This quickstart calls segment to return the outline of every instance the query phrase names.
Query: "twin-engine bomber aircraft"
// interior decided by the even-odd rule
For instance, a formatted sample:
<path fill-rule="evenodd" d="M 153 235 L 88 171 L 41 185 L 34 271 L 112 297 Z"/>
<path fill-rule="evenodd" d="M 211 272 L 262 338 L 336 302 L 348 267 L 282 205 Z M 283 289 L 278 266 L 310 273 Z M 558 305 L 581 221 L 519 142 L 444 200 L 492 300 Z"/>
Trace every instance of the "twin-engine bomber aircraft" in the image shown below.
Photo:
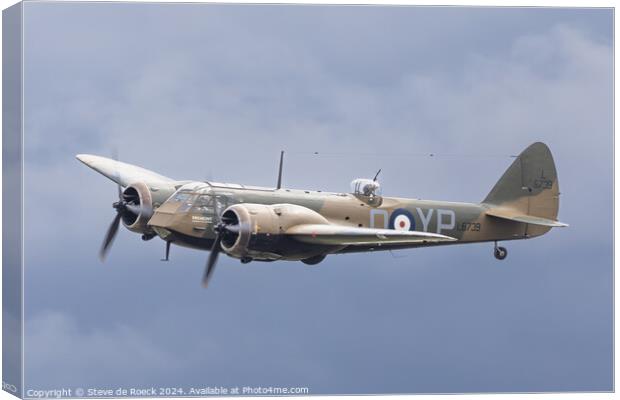
<path fill-rule="evenodd" d="M 266 188 L 213 182 L 177 181 L 136 166 L 93 155 L 76 155 L 78 160 L 117 183 L 119 200 L 112 205 L 117 213 L 105 237 L 100 254 L 103 261 L 118 230 L 120 222 L 129 230 L 141 234 L 144 241 L 158 236 L 166 242 L 166 261 L 172 244 L 210 251 L 202 283 L 206 287 L 213 273 L 219 253 L 223 252 L 243 262 L 287 260 L 300 261 L 309 265 L 318 264 L 331 254 L 399 249 L 457 243 L 495 242 L 494 255 L 499 261 L 507 257 L 507 250 L 497 245 L 498 241 L 525 239 L 542 235 L 554 227 L 568 226 L 557 221 L 559 205 L 559 186 L 553 158 L 547 145 L 535 142 L 520 154 L 481 203 L 464 203 L 397 198 L 380 196 L 378 179 L 357 179 L 352 182 L 352 193 L 332 193 L 316 191 L 287 189 L 281 187 L 283 152 L 281 156 L 277 188 Z"/>

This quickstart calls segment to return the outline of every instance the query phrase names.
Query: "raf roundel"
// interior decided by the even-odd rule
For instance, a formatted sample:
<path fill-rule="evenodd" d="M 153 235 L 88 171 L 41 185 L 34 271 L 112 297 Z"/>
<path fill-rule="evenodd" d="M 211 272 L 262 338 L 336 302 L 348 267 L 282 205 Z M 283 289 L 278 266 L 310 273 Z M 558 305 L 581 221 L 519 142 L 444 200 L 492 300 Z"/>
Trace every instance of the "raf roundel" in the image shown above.
<path fill-rule="evenodd" d="M 415 230 L 415 221 L 412 213 L 405 209 L 399 208 L 394 211 L 391 216 L 389 222 L 389 228 L 392 229 L 404 231 L 411 231 Z"/>

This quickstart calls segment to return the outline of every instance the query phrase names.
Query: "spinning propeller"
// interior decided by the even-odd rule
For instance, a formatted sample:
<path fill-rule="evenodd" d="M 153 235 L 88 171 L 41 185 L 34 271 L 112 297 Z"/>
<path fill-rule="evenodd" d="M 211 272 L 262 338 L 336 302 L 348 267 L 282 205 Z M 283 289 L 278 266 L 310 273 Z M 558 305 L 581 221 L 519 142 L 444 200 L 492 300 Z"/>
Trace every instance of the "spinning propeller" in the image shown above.
<path fill-rule="evenodd" d="M 223 217 L 222 221 L 213 228 L 216 233 L 216 236 L 208 258 L 202 282 L 203 287 L 207 287 L 215 268 L 218 257 L 222 249 L 221 244 L 222 239 L 231 234 L 239 233 L 240 227 L 238 223 L 227 223 Z"/>
<path fill-rule="evenodd" d="M 127 213 L 131 213 L 137 216 L 142 212 L 142 208 L 139 202 L 139 198 L 135 198 L 127 199 L 123 193 L 123 190 L 120 184 L 117 184 L 118 190 L 119 201 L 112 204 L 117 213 L 108 229 L 99 254 L 102 261 L 104 261 L 117 233 L 122 217 Z"/>
<path fill-rule="evenodd" d="M 113 207 L 117 213 L 108 229 L 99 254 L 101 260 L 104 261 L 117 233 L 121 221 L 124 215 L 131 214 L 138 216 L 145 211 L 140 203 L 140 196 L 131 196 L 125 195 L 124 191 L 120 183 L 120 173 L 117 168 L 115 172 L 115 177 L 117 182 L 118 201 L 113 203 Z M 114 160 L 118 162 L 117 152 L 114 150 Z"/>
<path fill-rule="evenodd" d="M 215 269 L 218 257 L 222 249 L 221 245 L 222 239 L 224 239 L 231 235 L 238 235 L 241 230 L 241 223 L 236 219 L 231 219 L 222 214 L 218 203 L 216 200 L 215 207 L 217 215 L 220 215 L 220 221 L 214 228 L 216 236 L 208 258 L 202 282 L 203 287 L 207 287 Z M 276 189 L 277 190 L 282 189 L 282 176 L 284 157 L 284 151 L 281 151 L 280 156 Z M 380 171 L 376 173 L 378 175 Z"/>

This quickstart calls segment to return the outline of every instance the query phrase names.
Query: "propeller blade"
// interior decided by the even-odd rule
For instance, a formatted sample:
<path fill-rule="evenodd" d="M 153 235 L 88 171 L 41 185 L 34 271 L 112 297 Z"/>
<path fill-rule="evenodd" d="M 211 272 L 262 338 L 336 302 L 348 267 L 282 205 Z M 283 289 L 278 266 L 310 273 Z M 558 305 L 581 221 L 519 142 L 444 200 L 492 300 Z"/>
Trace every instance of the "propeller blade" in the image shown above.
<path fill-rule="evenodd" d="M 207 262 L 204 275 L 202 282 L 202 286 L 206 288 L 208 284 L 215 269 L 215 267 L 219 254 L 221 250 L 220 244 L 221 240 L 221 233 L 218 232 L 216 237 Z"/>
<path fill-rule="evenodd" d="M 114 174 L 117 182 L 118 197 L 122 202 L 123 198 L 123 189 L 120 183 L 121 179 L 120 170 L 116 169 Z M 113 160 L 118 162 L 119 158 L 118 153 L 118 148 L 114 147 L 112 150 L 112 158 Z"/>
<path fill-rule="evenodd" d="M 120 223 L 121 217 L 120 211 L 115 217 L 109 228 L 107 232 L 99 254 L 101 261 L 104 261 L 111 245 L 118 231 Z"/>
<path fill-rule="evenodd" d="M 236 225 L 226 225 L 222 228 L 232 233 L 239 233 L 240 231 L 240 225 L 238 224 L 234 224 Z"/>

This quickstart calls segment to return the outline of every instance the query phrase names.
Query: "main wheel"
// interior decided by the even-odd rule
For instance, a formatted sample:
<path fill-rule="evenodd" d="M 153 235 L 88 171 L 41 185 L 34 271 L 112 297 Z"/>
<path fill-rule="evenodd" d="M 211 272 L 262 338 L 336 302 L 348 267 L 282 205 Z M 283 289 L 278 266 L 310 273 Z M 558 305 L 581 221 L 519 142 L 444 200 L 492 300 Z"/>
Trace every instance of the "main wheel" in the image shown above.
<path fill-rule="evenodd" d="M 500 260 L 504 260 L 507 256 L 507 252 L 506 248 L 502 247 L 496 247 L 494 250 L 494 255 L 496 259 Z"/>

